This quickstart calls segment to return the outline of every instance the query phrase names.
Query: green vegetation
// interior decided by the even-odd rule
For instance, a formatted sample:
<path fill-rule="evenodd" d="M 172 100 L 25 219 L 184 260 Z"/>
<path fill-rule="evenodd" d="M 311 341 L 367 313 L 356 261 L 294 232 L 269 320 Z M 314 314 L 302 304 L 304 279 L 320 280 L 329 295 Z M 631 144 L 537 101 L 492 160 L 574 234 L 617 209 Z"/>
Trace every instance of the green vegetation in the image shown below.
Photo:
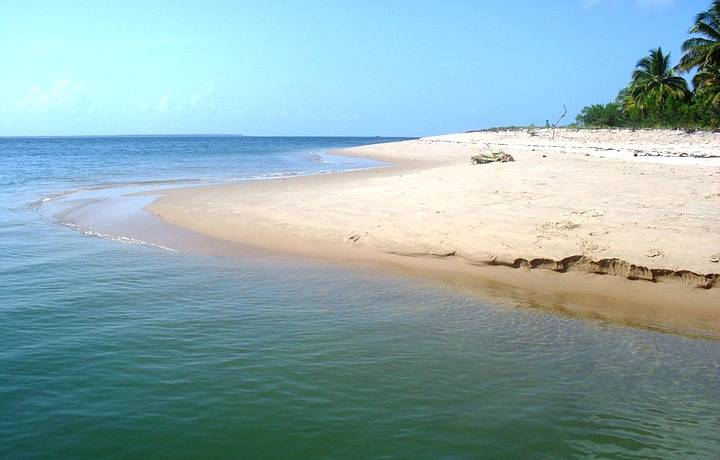
<path fill-rule="evenodd" d="M 627 87 L 620 91 L 615 101 L 604 105 L 598 104 L 584 107 L 576 120 L 579 125 L 587 127 L 653 127 L 676 128 L 703 128 L 714 129 L 720 127 L 720 0 L 715 0 L 709 9 L 698 14 L 690 31 L 694 36 L 684 42 L 682 48 L 684 54 L 676 68 L 671 67 L 669 54 L 664 54 L 660 47 L 650 51 L 649 55 L 639 60 L 633 73 L 631 81 Z M 692 79 L 692 92 L 689 87 L 686 79 L 677 73 L 697 72 Z"/>

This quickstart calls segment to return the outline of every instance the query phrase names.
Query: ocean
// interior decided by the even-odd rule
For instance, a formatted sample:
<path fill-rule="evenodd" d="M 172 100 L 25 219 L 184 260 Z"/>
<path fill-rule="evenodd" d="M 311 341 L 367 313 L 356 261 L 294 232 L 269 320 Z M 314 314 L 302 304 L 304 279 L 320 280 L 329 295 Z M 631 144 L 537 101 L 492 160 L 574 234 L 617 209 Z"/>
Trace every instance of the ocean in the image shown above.
<path fill-rule="evenodd" d="M 256 251 L 227 256 L 199 253 L 123 233 L 81 225 L 65 217 L 133 192 L 384 166 L 375 161 L 332 155 L 331 149 L 396 140 L 385 138 L 136 137 L 0 138 L 0 459 L 351 458 L 716 458 L 720 453 L 720 342 L 659 332 L 538 309 L 520 298 L 471 295 L 447 284 L 379 268 L 342 265 Z"/>

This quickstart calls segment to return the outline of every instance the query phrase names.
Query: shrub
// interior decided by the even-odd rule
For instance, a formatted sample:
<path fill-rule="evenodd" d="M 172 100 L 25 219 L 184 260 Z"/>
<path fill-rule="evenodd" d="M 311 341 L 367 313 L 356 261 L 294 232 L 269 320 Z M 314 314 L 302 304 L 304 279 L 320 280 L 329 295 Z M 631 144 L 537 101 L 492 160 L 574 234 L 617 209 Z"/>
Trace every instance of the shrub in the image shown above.
<path fill-rule="evenodd" d="M 599 104 L 584 107 L 576 119 L 579 124 L 586 127 L 621 127 L 627 125 L 627 121 L 620 104 L 612 102 L 605 105 Z"/>

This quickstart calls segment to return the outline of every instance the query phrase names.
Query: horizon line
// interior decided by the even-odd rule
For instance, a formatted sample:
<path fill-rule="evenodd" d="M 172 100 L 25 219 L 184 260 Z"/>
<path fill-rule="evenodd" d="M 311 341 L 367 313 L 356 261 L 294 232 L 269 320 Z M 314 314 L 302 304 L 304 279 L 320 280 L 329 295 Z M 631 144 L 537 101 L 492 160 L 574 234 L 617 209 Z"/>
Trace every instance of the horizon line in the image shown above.
<path fill-rule="evenodd" d="M 255 135 L 218 133 L 216 134 L 89 134 L 67 135 L 44 135 L 40 134 L 34 135 L 0 135 L 0 139 L 37 138 L 89 138 L 112 137 L 122 138 L 123 137 L 245 137 L 249 138 L 274 137 L 317 138 L 412 138 L 417 138 L 421 136 L 379 135 Z"/>

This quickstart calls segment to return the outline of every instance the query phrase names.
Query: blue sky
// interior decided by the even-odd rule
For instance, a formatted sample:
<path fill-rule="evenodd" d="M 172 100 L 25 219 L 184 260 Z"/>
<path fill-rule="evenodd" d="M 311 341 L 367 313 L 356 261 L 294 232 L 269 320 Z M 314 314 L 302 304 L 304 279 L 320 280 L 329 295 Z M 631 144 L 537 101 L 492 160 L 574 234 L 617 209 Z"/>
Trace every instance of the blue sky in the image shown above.
<path fill-rule="evenodd" d="M 500 125 L 542 123 L 557 117 L 566 103 L 571 120 L 584 105 L 610 101 L 627 82 L 634 65 L 651 47 L 661 45 L 677 59 L 695 13 L 709 6 L 709 0 L 621 0 L 405 1 L 401 0 L 331 1 L 220 1 L 192 2 L 162 1 L 0 1 L 0 135 L 83 135 L 87 134 L 226 133 L 253 135 L 428 135 Z"/>

